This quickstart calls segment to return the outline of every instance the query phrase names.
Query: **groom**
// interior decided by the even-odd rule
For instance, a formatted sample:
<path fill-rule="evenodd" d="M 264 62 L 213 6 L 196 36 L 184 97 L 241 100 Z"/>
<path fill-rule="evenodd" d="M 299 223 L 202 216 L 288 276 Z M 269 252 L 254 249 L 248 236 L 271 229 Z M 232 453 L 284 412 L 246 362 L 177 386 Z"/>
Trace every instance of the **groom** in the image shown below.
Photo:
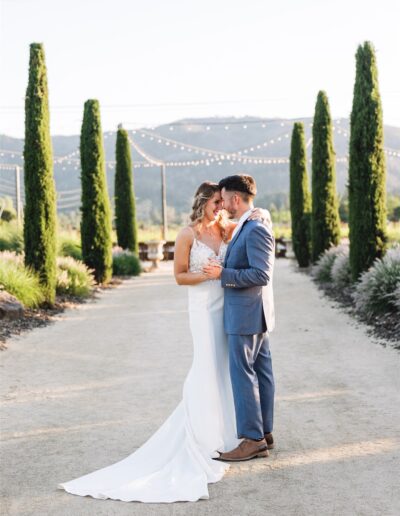
<path fill-rule="evenodd" d="M 250 175 L 233 175 L 222 179 L 219 184 L 224 208 L 232 218 L 240 219 L 227 250 L 223 269 L 217 264 L 211 264 L 204 269 L 215 278 L 220 278 L 224 291 L 224 326 L 228 337 L 230 370 L 235 406 L 238 438 L 244 438 L 237 448 L 229 452 L 220 453 L 219 461 L 241 461 L 268 456 L 268 449 L 274 448 L 272 434 L 274 401 L 274 382 L 269 344 L 269 334 L 274 328 L 274 314 L 272 282 L 274 259 L 274 238 L 271 230 L 258 220 L 247 220 L 253 207 L 253 200 L 257 192 L 255 180 Z"/>

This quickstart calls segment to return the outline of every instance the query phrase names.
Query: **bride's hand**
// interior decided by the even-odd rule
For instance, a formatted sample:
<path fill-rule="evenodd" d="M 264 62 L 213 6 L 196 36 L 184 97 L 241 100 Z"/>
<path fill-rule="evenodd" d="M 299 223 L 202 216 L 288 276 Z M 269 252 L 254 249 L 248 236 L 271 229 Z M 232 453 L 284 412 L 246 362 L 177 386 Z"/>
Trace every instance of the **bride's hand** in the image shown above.
<path fill-rule="evenodd" d="M 210 259 L 208 265 L 205 265 L 202 270 L 205 275 L 206 275 L 208 279 L 219 279 L 221 275 L 222 270 L 222 266 L 221 265 L 218 261 Z"/>
<path fill-rule="evenodd" d="M 252 212 L 248 218 L 248 220 L 259 220 L 265 225 L 271 228 L 272 228 L 272 222 L 270 214 L 268 210 L 256 207 L 252 209 Z"/>

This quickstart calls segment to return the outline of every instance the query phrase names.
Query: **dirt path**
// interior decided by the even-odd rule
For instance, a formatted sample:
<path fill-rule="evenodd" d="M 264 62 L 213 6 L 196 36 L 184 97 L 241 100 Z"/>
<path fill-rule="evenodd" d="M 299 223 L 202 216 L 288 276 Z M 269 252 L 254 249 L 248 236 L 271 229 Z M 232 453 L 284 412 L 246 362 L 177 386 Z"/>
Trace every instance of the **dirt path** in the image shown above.
<path fill-rule="evenodd" d="M 210 500 L 190 504 L 148 505 L 76 497 L 55 489 L 57 484 L 122 459 L 143 443 L 164 420 L 180 400 L 182 384 L 191 361 L 191 344 L 186 309 L 186 290 L 175 286 L 169 267 L 158 273 L 127 281 L 116 289 L 105 292 L 99 300 L 65 312 L 55 324 L 35 330 L 9 342 L 9 349 L 0 354 L 2 431 L 1 466 L 2 515 L 70 516 L 93 515 L 250 515 L 309 516 L 400 515 L 400 497 L 398 487 L 400 456 L 399 352 L 379 345 L 319 293 L 308 277 L 296 272 L 288 261 L 278 259 L 275 284 L 277 311 L 277 328 L 271 338 L 277 389 L 275 435 L 277 446 L 268 459 L 235 465 L 221 482 L 210 487 Z"/>

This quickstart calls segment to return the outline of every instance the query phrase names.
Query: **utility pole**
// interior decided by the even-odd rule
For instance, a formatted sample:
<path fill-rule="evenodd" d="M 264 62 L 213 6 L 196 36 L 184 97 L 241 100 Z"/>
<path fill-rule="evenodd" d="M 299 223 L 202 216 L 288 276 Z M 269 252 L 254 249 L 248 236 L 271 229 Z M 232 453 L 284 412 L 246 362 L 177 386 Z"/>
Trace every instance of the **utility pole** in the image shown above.
<path fill-rule="evenodd" d="M 168 228 L 167 227 L 167 213 L 166 190 L 166 166 L 165 164 L 161 164 L 161 194 L 162 200 L 161 198 L 162 204 L 162 239 L 166 241 L 167 239 Z"/>
<path fill-rule="evenodd" d="M 162 238 L 165 242 L 167 239 L 168 228 L 167 225 L 167 212 L 166 189 L 166 164 L 155 158 L 154 158 L 142 150 L 140 146 L 132 139 L 129 140 L 134 149 L 149 163 L 155 166 L 160 166 L 161 176 L 161 198 L 162 220 L 162 231 L 161 229 Z"/>

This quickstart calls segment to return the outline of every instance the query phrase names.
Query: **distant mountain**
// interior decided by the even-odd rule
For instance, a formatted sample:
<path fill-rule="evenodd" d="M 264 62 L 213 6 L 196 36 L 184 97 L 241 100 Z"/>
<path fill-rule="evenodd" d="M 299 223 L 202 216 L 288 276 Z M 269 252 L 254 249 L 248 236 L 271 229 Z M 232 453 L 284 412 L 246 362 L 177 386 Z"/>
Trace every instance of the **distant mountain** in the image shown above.
<path fill-rule="evenodd" d="M 177 142 L 225 153 L 242 152 L 241 156 L 288 159 L 290 152 L 290 137 L 294 121 L 302 121 L 305 125 L 306 141 L 310 143 L 312 118 L 290 120 L 286 119 L 232 118 L 185 119 L 150 129 L 136 130 L 131 136 L 147 154 L 164 161 L 174 162 L 211 159 L 206 151 L 181 149 Z M 275 194 L 288 194 L 289 184 L 289 163 L 245 164 L 230 164 L 230 160 L 222 160 L 219 165 L 215 162 L 205 165 L 179 167 L 167 166 L 167 203 L 178 213 L 189 211 L 192 197 L 197 185 L 206 180 L 217 180 L 232 173 L 247 172 L 255 177 L 260 195 Z M 80 174 L 79 165 L 79 136 L 53 136 L 53 157 L 70 156 L 61 163 L 55 163 L 54 170 L 56 186 L 60 196 L 59 206 L 67 210 L 79 205 Z M 159 211 L 160 199 L 160 171 L 158 167 L 150 168 L 134 168 L 135 189 L 138 200 L 139 215 L 147 219 L 151 210 Z M 400 128 L 385 125 L 385 149 L 396 151 L 397 156 L 387 154 L 387 189 L 389 193 L 400 194 Z M 341 194 L 345 192 L 349 165 L 344 159 L 348 153 L 349 135 L 349 119 L 335 119 L 334 141 L 337 158 L 337 180 L 338 190 Z M 22 164 L 21 154 L 23 147 L 23 140 L 0 135 L 0 163 Z M 13 192 L 11 183 L 14 179 L 12 171 L 0 169 L 0 195 Z M 106 159 L 111 162 L 115 159 L 115 133 L 105 132 L 104 137 Z M 108 163 L 107 173 L 109 192 L 112 197 L 114 189 L 114 164 Z M 144 162 L 143 158 L 134 150 L 132 154 L 135 162 Z M 311 158 L 311 143 L 306 151 Z"/>

